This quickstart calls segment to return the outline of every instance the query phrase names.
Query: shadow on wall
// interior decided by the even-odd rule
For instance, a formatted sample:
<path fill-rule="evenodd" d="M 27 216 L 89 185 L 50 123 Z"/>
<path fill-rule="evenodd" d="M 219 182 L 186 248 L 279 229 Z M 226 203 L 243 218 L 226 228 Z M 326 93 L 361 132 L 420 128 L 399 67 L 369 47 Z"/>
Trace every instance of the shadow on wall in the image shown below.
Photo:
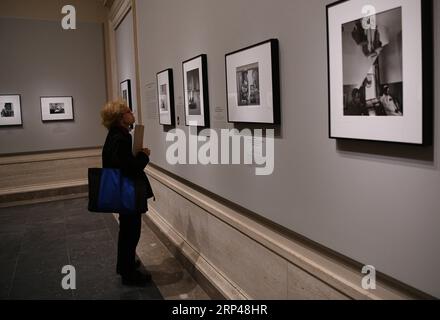
<path fill-rule="evenodd" d="M 351 140 L 337 140 L 337 151 L 344 156 L 356 158 L 367 158 L 371 160 L 382 160 L 389 159 L 389 162 L 396 161 L 417 167 L 424 167 L 434 169 L 438 168 L 434 151 L 434 146 L 424 146 L 400 144 L 383 142 Z"/>

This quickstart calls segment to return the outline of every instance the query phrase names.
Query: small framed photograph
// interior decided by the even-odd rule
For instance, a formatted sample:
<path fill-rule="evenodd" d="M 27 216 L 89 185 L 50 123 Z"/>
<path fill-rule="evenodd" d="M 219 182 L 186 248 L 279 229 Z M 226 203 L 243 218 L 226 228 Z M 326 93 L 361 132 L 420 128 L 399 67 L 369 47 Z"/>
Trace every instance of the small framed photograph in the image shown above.
<path fill-rule="evenodd" d="M 0 126 L 22 126 L 21 101 L 21 95 L 0 95 Z"/>
<path fill-rule="evenodd" d="M 428 0 L 395 0 L 391 1 L 373 0 L 345 0 L 327 5 L 329 106 L 329 137 L 336 139 L 345 139 L 368 140 L 423 145 L 431 144 L 432 135 L 432 95 L 433 81 L 432 72 L 433 68 L 432 47 L 432 2 Z"/>
<path fill-rule="evenodd" d="M 73 97 L 41 97 L 41 106 L 42 120 L 43 122 L 48 121 L 63 121 L 74 120 Z"/>
<path fill-rule="evenodd" d="M 157 85 L 159 120 L 161 125 L 175 125 L 174 106 L 174 94 L 173 77 L 173 73 L 172 69 L 167 69 L 158 73 L 157 74 Z"/>
<path fill-rule="evenodd" d="M 183 62 L 184 101 L 185 116 L 186 126 L 192 126 L 209 127 L 209 108 L 208 85 L 207 60 L 207 56 L 203 54 L 199 56 Z"/>
<path fill-rule="evenodd" d="M 278 39 L 271 39 L 269 40 L 225 55 L 226 73 L 227 100 L 228 122 L 233 123 L 237 122 L 250 123 L 280 124 L 280 96 Z"/>
<path fill-rule="evenodd" d="M 131 79 L 130 81 L 129 79 L 122 82 L 121 81 L 120 88 L 120 94 L 122 99 L 126 102 L 130 109 L 131 110 L 133 111 L 132 100 Z"/>

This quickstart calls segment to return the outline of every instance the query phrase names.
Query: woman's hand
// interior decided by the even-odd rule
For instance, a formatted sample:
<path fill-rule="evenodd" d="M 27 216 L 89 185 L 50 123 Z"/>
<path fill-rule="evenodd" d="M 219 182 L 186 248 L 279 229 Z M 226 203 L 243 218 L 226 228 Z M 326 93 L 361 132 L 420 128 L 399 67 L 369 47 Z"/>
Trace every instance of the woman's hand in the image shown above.
<path fill-rule="evenodd" d="M 145 149 L 142 149 L 142 152 L 146 154 L 148 156 L 150 156 L 151 152 L 151 150 L 147 148 L 143 148 Z"/>

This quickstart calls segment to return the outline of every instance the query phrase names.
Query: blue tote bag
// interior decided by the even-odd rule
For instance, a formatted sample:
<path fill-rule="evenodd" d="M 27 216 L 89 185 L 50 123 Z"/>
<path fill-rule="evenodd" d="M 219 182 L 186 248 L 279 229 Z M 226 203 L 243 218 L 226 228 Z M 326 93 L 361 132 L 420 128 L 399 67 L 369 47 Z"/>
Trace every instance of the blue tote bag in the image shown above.
<path fill-rule="evenodd" d="M 147 205 L 146 194 L 142 183 L 138 179 L 134 179 L 123 175 L 119 169 L 103 168 L 90 168 L 88 172 L 89 190 L 89 200 L 88 209 L 92 212 L 115 213 L 130 214 L 147 212 Z"/>

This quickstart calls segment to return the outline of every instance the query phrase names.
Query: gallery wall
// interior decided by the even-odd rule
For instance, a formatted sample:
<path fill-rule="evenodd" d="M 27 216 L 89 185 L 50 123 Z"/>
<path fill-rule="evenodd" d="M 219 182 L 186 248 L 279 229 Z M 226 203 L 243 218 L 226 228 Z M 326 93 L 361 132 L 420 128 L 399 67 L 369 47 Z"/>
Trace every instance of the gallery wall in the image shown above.
<path fill-rule="evenodd" d="M 105 138 L 105 130 L 100 124 L 99 112 L 106 100 L 106 89 L 103 24 L 95 22 L 78 22 L 77 29 L 66 31 L 61 28 L 61 21 L 46 21 L 38 19 L 30 19 L 4 17 L 0 19 L 0 42 L 4 44 L 5 50 L 0 50 L 0 94 L 20 94 L 23 126 L 15 127 L 0 127 L 0 154 L 7 154 L 72 149 L 102 146 Z M 59 122 L 41 122 L 40 96 L 73 96 L 74 120 Z"/>
<path fill-rule="evenodd" d="M 61 8 L 66 5 L 72 5 L 75 7 L 77 16 L 77 21 L 82 22 L 99 22 L 104 23 L 107 18 L 107 10 L 104 6 L 102 0 L 19 0 L 2 0 L 0 3 L 0 16 L 4 17 L 8 17 L 56 21 L 60 21 L 62 16 L 61 12 Z"/>
<path fill-rule="evenodd" d="M 226 0 L 222 1 L 208 0 L 136 0 L 139 49 L 142 107 L 146 128 L 145 139 L 152 152 L 151 158 L 153 163 L 210 191 L 361 263 L 373 265 L 380 271 L 407 284 L 440 298 L 440 258 L 438 254 L 440 215 L 440 167 L 439 158 L 440 136 L 435 129 L 433 147 L 423 147 L 373 142 L 339 141 L 328 139 L 328 111 L 326 5 L 332 1 L 318 0 Z M 179 128 L 188 131 L 184 124 L 182 70 L 182 62 L 204 52 L 208 58 L 209 95 L 212 128 L 235 128 L 227 123 L 224 54 L 265 40 L 276 37 L 280 42 L 281 123 L 275 141 L 275 170 L 271 176 L 256 176 L 254 165 L 169 165 L 166 160 L 167 143 L 165 139 L 168 128 L 161 127 L 153 109 L 157 108 L 150 89 L 157 72 L 167 68 L 173 68 L 175 89 L 176 115 L 180 120 Z M 440 42 L 440 3 L 434 0 L 435 32 L 435 56 L 439 56 Z M 435 64 L 435 111 L 434 128 L 438 127 L 439 70 L 437 57 Z"/>
<path fill-rule="evenodd" d="M 136 79 L 135 60 L 133 29 L 133 15 L 131 10 L 130 10 L 115 31 L 116 39 L 116 50 L 118 82 L 119 86 L 122 81 L 130 80 L 131 84 L 131 91 L 132 107 L 135 114 L 137 114 L 137 88 L 135 84 Z"/>

